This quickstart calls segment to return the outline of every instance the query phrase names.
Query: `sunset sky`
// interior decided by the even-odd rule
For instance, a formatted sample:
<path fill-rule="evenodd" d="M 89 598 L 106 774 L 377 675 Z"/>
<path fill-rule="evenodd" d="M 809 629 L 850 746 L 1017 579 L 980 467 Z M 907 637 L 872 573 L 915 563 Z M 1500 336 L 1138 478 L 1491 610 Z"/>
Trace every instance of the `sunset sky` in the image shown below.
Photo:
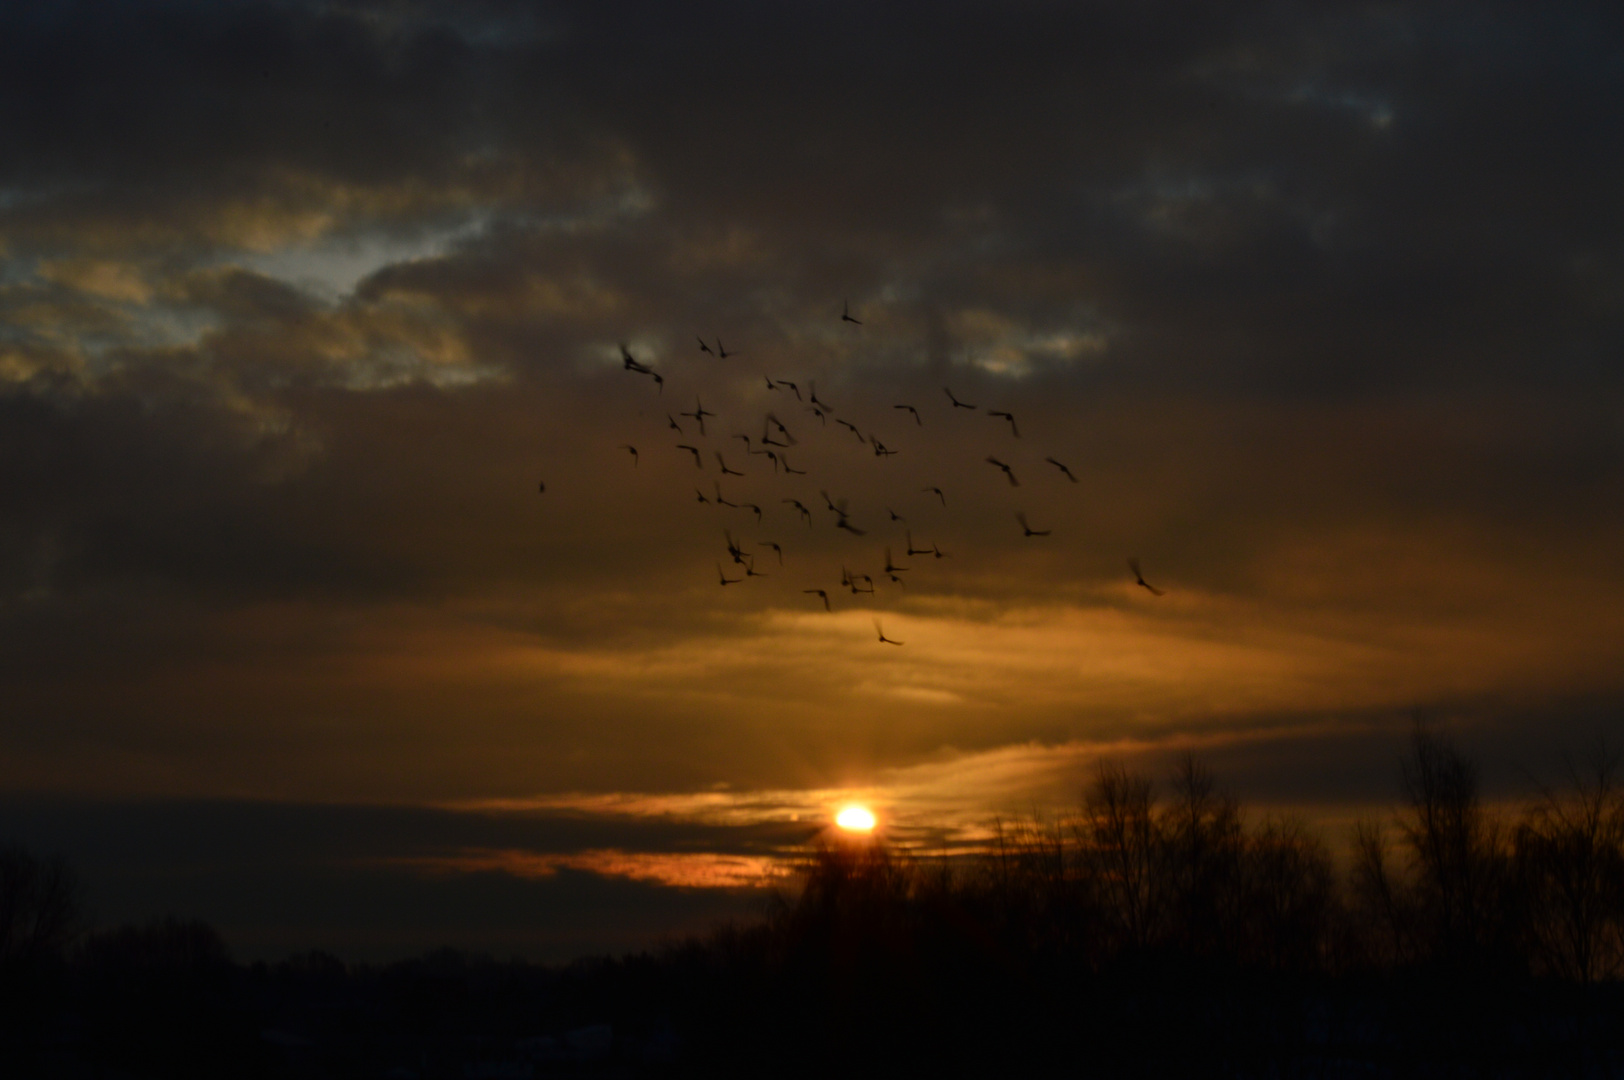
<path fill-rule="evenodd" d="M 847 802 L 873 806 L 893 840 L 933 848 L 972 844 L 996 815 L 1073 806 L 1102 755 L 1157 772 L 1191 750 L 1252 807 L 1304 813 L 1333 829 L 1392 802 L 1403 739 L 1419 720 L 1473 751 L 1495 796 L 1524 793 L 1624 717 L 1624 15 L 1618 4 L 1090 3 L 949 4 L 380 2 L 37 3 L 0 6 L 0 834 L 69 857 L 98 919 L 194 914 L 217 923 L 241 957 L 315 946 L 379 959 L 446 943 L 551 959 L 637 944 L 738 911 Z M 794 436 L 788 476 L 753 454 L 771 411 Z M 724 529 L 755 555 L 754 579 L 730 559 Z M 872 595 L 841 587 L 841 567 L 875 579 Z M 822 421 L 781 380 L 831 405 Z M 625 370 L 621 344 L 665 381 Z M 825 490 L 865 535 L 838 529 Z"/>

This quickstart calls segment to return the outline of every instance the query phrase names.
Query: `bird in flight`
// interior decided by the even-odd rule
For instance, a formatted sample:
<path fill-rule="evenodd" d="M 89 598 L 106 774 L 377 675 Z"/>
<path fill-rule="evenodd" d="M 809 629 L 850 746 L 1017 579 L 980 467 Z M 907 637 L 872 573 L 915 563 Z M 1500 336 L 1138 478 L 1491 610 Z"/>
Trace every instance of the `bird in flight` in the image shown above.
<path fill-rule="evenodd" d="M 887 511 L 891 521 L 895 522 L 899 521 L 906 524 L 906 519 L 902 516 L 898 514 L 893 510 L 887 506 Z"/>
<path fill-rule="evenodd" d="M 697 338 L 700 351 L 714 356 L 715 354 L 701 336 Z"/>
<path fill-rule="evenodd" d="M 805 589 L 802 593 L 818 595 L 822 600 L 827 611 L 833 611 L 826 591 L 822 589 Z"/>
<path fill-rule="evenodd" d="M 710 500 L 706 498 L 700 490 L 696 488 L 697 501 L 700 503 L 709 504 Z"/>
<path fill-rule="evenodd" d="M 1065 465 L 1052 457 L 1046 457 L 1044 460 L 1058 468 L 1072 483 L 1078 483 L 1077 479 Z"/>
<path fill-rule="evenodd" d="M 793 436 L 777 417 L 773 412 L 767 412 L 765 420 L 773 425 L 783 436 L 787 440 L 789 445 L 795 445 L 797 441 Z"/>
<path fill-rule="evenodd" d="M 1033 530 L 1028 523 L 1025 513 L 1017 511 L 1016 517 L 1023 529 L 1025 537 L 1045 537 L 1051 535 L 1051 530 Z"/>
<path fill-rule="evenodd" d="M 1019 481 L 1015 476 L 1010 466 L 1000 461 L 994 457 L 990 456 L 986 458 L 987 462 L 1003 470 L 1012 486 L 1019 486 Z"/>
<path fill-rule="evenodd" d="M 797 384 L 780 378 L 777 382 L 777 386 L 786 386 L 790 388 L 800 402 L 803 400 L 800 394 Z"/>
<path fill-rule="evenodd" d="M 646 372 L 651 376 L 658 386 L 659 392 L 663 396 L 663 386 L 664 380 L 662 376 L 656 372 L 649 370 Z"/>
<path fill-rule="evenodd" d="M 702 470 L 702 460 L 698 449 L 690 445 L 683 444 L 679 444 L 675 447 L 680 450 L 688 451 L 693 455 L 696 467 Z"/>
<path fill-rule="evenodd" d="M 729 353 L 725 348 L 720 338 L 718 336 L 718 358 L 724 359 L 732 355 L 738 355 L 735 353 Z"/>
<path fill-rule="evenodd" d="M 728 579 L 723 572 L 719 563 L 716 566 L 721 585 L 724 587 L 729 584 L 738 583 L 744 579 Z"/>
<path fill-rule="evenodd" d="M 1015 419 L 1012 414 L 1006 411 L 999 411 L 988 409 L 988 415 L 1002 418 L 1008 420 L 1015 437 L 1019 437 L 1019 433 Z"/>
<path fill-rule="evenodd" d="M 815 380 L 812 380 L 809 384 L 810 391 L 808 401 L 813 406 L 818 406 L 825 410 L 833 411 L 826 403 L 819 400 L 816 393 Z"/>
<path fill-rule="evenodd" d="M 686 412 L 678 414 L 696 419 L 702 436 L 706 434 L 704 419 L 707 416 L 713 416 L 718 415 L 713 412 L 704 410 L 700 399 L 696 395 L 696 410 L 693 412 Z"/>
<path fill-rule="evenodd" d="M 875 618 L 873 622 L 878 635 L 878 639 L 881 643 L 885 643 L 900 646 L 905 643 L 886 637 L 884 633 L 879 619 Z"/>
<path fill-rule="evenodd" d="M 807 475 L 806 470 L 799 470 L 792 468 L 787 460 L 787 456 L 780 455 L 779 458 L 783 466 L 785 474 Z"/>
<path fill-rule="evenodd" d="M 669 428 L 676 431 L 679 435 L 684 434 L 683 430 L 670 413 L 668 413 L 668 424 Z"/>
<path fill-rule="evenodd" d="M 753 558 L 744 564 L 745 566 L 746 577 L 764 577 L 771 576 L 765 573 L 756 571 L 753 566 Z"/>
<path fill-rule="evenodd" d="M 744 508 L 752 510 L 755 514 L 759 526 L 762 516 L 762 510 L 757 504 L 739 504 L 739 508 Z"/>
<path fill-rule="evenodd" d="M 849 301 L 843 299 L 843 308 L 842 321 L 848 322 L 858 325 L 862 325 L 861 321 L 851 316 L 849 310 Z"/>
<path fill-rule="evenodd" d="M 897 410 L 904 410 L 909 412 L 914 416 L 917 425 L 922 426 L 922 421 L 917 409 L 914 406 L 902 404 L 897 404 L 892 407 Z"/>
<path fill-rule="evenodd" d="M 940 559 L 946 557 L 950 557 L 950 553 L 944 552 L 939 548 L 939 546 L 933 543 L 932 551 L 936 559 Z"/>
<path fill-rule="evenodd" d="M 903 566 L 897 566 L 893 564 L 891 550 L 888 545 L 885 549 L 886 562 L 884 570 L 888 574 L 893 575 L 893 580 L 896 580 L 894 576 L 897 572 L 909 570 L 909 567 Z"/>
<path fill-rule="evenodd" d="M 546 489 L 545 482 L 541 480 L 538 484 L 538 493 L 545 493 Z"/>
<path fill-rule="evenodd" d="M 621 342 L 620 349 L 623 360 L 623 369 L 645 374 L 652 374 L 652 370 L 635 360 L 625 344 Z"/>
<path fill-rule="evenodd" d="M 836 524 L 836 527 L 848 531 L 855 535 L 860 536 L 866 535 L 866 531 L 856 527 L 851 524 L 847 516 L 842 514 Z"/>
<path fill-rule="evenodd" d="M 975 405 L 962 402 L 953 395 L 950 389 L 944 386 L 944 392 L 948 396 L 954 407 L 973 410 L 977 407 Z"/>
<path fill-rule="evenodd" d="M 921 489 L 923 493 L 933 493 L 937 494 L 944 508 L 946 505 L 945 496 L 939 487 L 928 487 Z"/>
<path fill-rule="evenodd" d="M 769 541 L 759 542 L 759 546 L 772 548 L 777 554 L 780 565 L 783 566 L 783 553 L 781 547 L 778 543 Z"/>
<path fill-rule="evenodd" d="M 727 551 L 734 563 L 743 565 L 744 561 L 744 554 L 737 542 L 732 536 L 730 530 L 724 528 L 724 536 L 726 540 Z"/>
<path fill-rule="evenodd" d="M 1164 595 L 1163 591 L 1149 584 L 1143 577 L 1138 557 L 1128 559 L 1128 566 L 1135 576 L 1136 584 L 1145 588 L 1154 595 L 1159 597 Z"/>
<path fill-rule="evenodd" d="M 639 457 L 636 447 L 629 444 L 621 444 L 621 448 L 629 451 L 634 463 L 634 468 L 638 467 Z"/>
<path fill-rule="evenodd" d="M 825 412 L 816 406 L 808 406 L 811 410 L 819 419 L 822 426 L 827 427 L 827 418 Z"/>
<path fill-rule="evenodd" d="M 811 513 L 799 500 L 790 498 L 781 499 L 782 503 L 793 505 L 797 510 L 801 516 L 805 518 L 809 528 L 811 527 Z"/>
<path fill-rule="evenodd" d="M 872 439 L 875 456 L 892 456 L 901 452 L 889 448 L 881 441 L 876 437 Z"/>
<path fill-rule="evenodd" d="M 836 423 L 846 427 L 852 431 L 859 442 L 866 442 L 866 440 L 858 428 L 853 424 L 843 419 L 836 418 Z"/>
<path fill-rule="evenodd" d="M 767 389 L 772 390 L 777 390 L 778 388 L 776 384 L 768 377 L 764 376 Z"/>
<path fill-rule="evenodd" d="M 720 492 L 720 488 L 719 481 L 713 481 L 715 492 L 715 502 L 720 505 L 724 505 L 733 508 L 737 508 L 737 505 L 723 498 Z"/>
<path fill-rule="evenodd" d="M 728 475 L 741 476 L 746 475 L 741 472 L 733 470 L 726 466 L 725 461 L 720 451 L 716 451 L 715 455 L 721 468 L 723 475 Z"/>

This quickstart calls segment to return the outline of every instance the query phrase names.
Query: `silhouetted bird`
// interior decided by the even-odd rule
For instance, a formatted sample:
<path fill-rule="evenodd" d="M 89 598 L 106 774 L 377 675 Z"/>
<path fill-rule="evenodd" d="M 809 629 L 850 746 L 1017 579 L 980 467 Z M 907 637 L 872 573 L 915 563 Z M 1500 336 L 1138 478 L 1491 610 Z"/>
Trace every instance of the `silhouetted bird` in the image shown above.
<path fill-rule="evenodd" d="M 837 522 L 836 527 L 848 531 L 855 535 L 860 536 L 866 535 L 866 531 L 852 525 L 847 517 L 842 515 Z"/>
<path fill-rule="evenodd" d="M 801 515 L 805 518 L 810 529 L 811 523 L 811 513 L 805 506 L 796 499 L 787 498 L 780 501 L 787 504 L 793 505 Z"/>
<path fill-rule="evenodd" d="M 752 503 L 750 504 L 739 504 L 739 508 L 744 508 L 752 510 L 755 514 L 759 525 L 762 517 L 762 509 L 757 505 Z"/>
<path fill-rule="evenodd" d="M 1019 482 L 1013 473 L 1012 468 L 1008 465 L 991 456 L 986 458 L 987 462 L 1003 470 L 1012 486 L 1019 486 Z"/>
<path fill-rule="evenodd" d="M 546 489 L 544 480 L 538 483 L 538 493 L 545 493 Z"/>
<path fill-rule="evenodd" d="M 892 407 L 895 409 L 908 411 L 914 416 L 917 425 L 922 426 L 922 421 L 916 407 L 909 405 L 899 404 Z"/>
<path fill-rule="evenodd" d="M 662 376 L 657 373 L 649 370 L 648 373 L 658 385 L 659 393 L 663 396 L 663 386 L 664 380 Z"/>
<path fill-rule="evenodd" d="M 700 351 L 708 354 L 715 355 L 703 338 L 699 336 L 698 341 L 699 349 Z"/>
<path fill-rule="evenodd" d="M 697 501 L 708 505 L 711 501 L 705 497 L 700 490 L 696 488 Z"/>
<path fill-rule="evenodd" d="M 778 382 L 778 386 L 786 386 L 790 388 L 799 401 L 803 400 L 800 394 L 797 384 L 781 378 Z"/>
<path fill-rule="evenodd" d="M 896 584 L 906 587 L 906 582 L 894 573 L 890 573 L 888 576 L 890 581 Z"/>
<path fill-rule="evenodd" d="M 746 577 L 766 577 L 771 575 L 760 572 L 754 570 L 753 559 L 745 564 Z"/>
<path fill-rule="evenodd" d="M 738 583 L 744 579 L 728 579 L 723 572 L 719 563 L 716 566 L 721 585 L 725 587 L 727 584 Z"/>
<path fill-rule="evenodd" d="M 925 493 L 933 493 L 937 494 L 943 507 L 946 507 L 945 495 L 939 487 L 927 487 L 920 490 Z"/>
<path fill-rule="evenodd" d="M 846 427 L 851 430 L 859 442 L 866 442 L 865 438 L 857 427 L 853 424 L 843 419 L 836 418 L 836 423 Z"/>
<path fill-rule="evenodd" d="M 687 417 L 693 417 L 698 423 L 701 434 L 705 436 L 706 432 L 704 421 L 704 417 L 718 415 L 713 412 L 704 410 L 700 399 L 696 396 L 696 410 L 693 412 L 686 412 L 678 414 Z"/>
<path fill-rule="evenodd" d="M 680 434 L 684 433 L 682 428 L 677 423 L 672 415 L 668 413 L 668 425 L 671 429 L 676 431 Z"/>
<path fill-rule="evenodd" d="M 1046 457 L 1044 460 L 1059 469 L 1072 483 L 1078 483 L 1077 479 L 1065 465 L 1052 457 Z"/>
<path fill-rule="evenodd" d="M 741 548 L 731 534 L 730 530 L 724 529 L 724 536 L 726 541 L 727 551 L 733 561 L 738 564 L 744 564 L 744 553 Z"/>
<path fill-rule="evenodd" d="M 843 308 L 842 321 L 848 322 L 858 325 L 862 325 L 861 321 L 851 316 L 849 312 L 849 301 L 843 299 Z"/>
<path fill-rule="evenodd" d="M 809 383 L 809 392 L 808 401 L 811 405 L 820 407 L 825 410 L 832 412 L 832 408 L 825 402 L 820 401 L 817 395 L 816 390 L 815 379 Z"/>
<path fill-rule="evenodd" d="M 794 445 L 797 441 L 784 424 L 778 419 L 774 413 L 768 412 L 765 417 L 766 421 L 771 423 L 784 437 L 790 445 Z"/>
<path fill-rule="evenodd" d="M 778 388 L 769 377 L 764 376 L 767 389 L 776 391 Z"/>
<path fill-rule="evenodd" d="M 888 447 L 875 436 L 871 441 L 876 456 L 892 456 L 901 452 Z"/>
<path fill-rule="evenodd" d="M 932 554 L 933 548 L 915 548 L 912 543 L 911 536 L 911 531 L 905 530 L 905 535 L 907 543 L 907 555 L 912 556 L 917 555 Z"/>
<path fill-rule="evenodd" d="M 792 468 L 787 460 L 787 456 L 779 456 L 786 474 L 807 475 L 806 471 Z"/>
<path fill-rule="evenodd" d="M 878 639 L 881 643 L 885 643 L 900 646 L 905 643 L 888 638 L 884 633 L 879 619 L 875 618 L 873 622 L 878 635 Z"/>
<path fill-rule="evenodd" d="M 720 451 L 716 451 L 715 456 L 718 461 L 723 475 L 728 475 L 741 476 L 746 475 L 741 472 L 733 470 L 726 466 L 725 461 Z"/>
<path fill-rule="evenodd" d="M 684 444 L 680 444 L 675 447 L 680 450 L 687 451 L 693 455 L 696 467 L 702 470 L 703 466 L 699 451 L 696 447 Z"/>
<path fill-rule="evenodd" d="M 1051 530 L 1035 530 L 1030 527 L 1024 512 L 1017 512 L 1015 516 L 1023 528 L 1025 537 L 1045 537 L 1051 535 Z"/>
<path fill-rule="evenodd" d="M 634 462 L 634 468 L 638 467 L 639 459 L 638 450 L 633 446 L 629 444 L 622 444 L 620 447 L 629 451 Z"/>
<path fill-rule="evenodd" d="M 826 415 L 819 407 L 811 406 L 811 410 L 819 419 L 822 426 L 827 427 L 827 420 Z"/>
<path fill-rule="evenodd" d="M 623 359 L 623 369 L 645 374 L 652 374 L 652 370 L 638 362 L 633 358 L 625 344 L 621 342 L 620 349 Z"/>
<path fill-rule="evenodd" d="M 779 544 L 771 541 L 759 542 L 759 546 L 772 548 L 777 554 L 781 567 L 783 564 L 783 553 Z"/>
<path fill-rule="evenodd" d="M 1015 419 L 1011 413 L 988 409 L 988 415 L 996 417 L 1000 417 L 1008 420 L 1015 437 L 1019 437 L 1019 433 Z"/>
<path fill-rule="evenodd" d="M 715 490 L 715 497 L 714 501 L 718 504 L 734 508 L 737 508 L 737 505 L 723 498 L 720 492 L 720 488 L 719 481 L 713 481 L 713 485 Z"/>
<path fill-rule="evenodd" d="M 898 521 L 906 523 L 906 519 L 902 516 L 898 514 L 893 510 L 888 507 L 886 508 L 891 521 L 897 522 Z"/>
<path fill-rule="evenodd" d="M 944 392 L 948 396 L 954 407 L 975 410 L 977 406 L 959 401 L 952 393 L 949 388 L 944 387 Z"/>
<path fill-rule="evenodd" d="M 732 355 L 738 355 L 735 353 L 729 353 L 725 348 L 720 338 L 718 336 L 718 357 L 724 359 Z"/>
<path fill-rule="evenodd" d="M 818 595 L 822 600 L 827 611 L 833 611 L 826 591 L 821 589 L 805 589 L 802 593 Z"/>
<path fill-rule="evenodd" d="M 1163 591 L 1149 584 L 1144 578 L 1141 572 L 1139 560 L 1135 557 L 1128 560 L 1128 564 L 1135 577 L 1136 584 L 1143 587 L 1158 597 L 1164 595 Z"/>
<path fill-rule="evenodd" d="M 901 571 L 906 571 L 910 567 L 893 565 L 891 550 L 888 545 L 884 550 L 885 551 L 886 563 L 884 569 L 887 574 L 894 574 Z"/>
<path fill-rule="evenodd" d="M 932 552 L 935 558 L 938 559 L 949 557 L 951 553 L 944 552 L 934 543 L 932 547 Z"/>

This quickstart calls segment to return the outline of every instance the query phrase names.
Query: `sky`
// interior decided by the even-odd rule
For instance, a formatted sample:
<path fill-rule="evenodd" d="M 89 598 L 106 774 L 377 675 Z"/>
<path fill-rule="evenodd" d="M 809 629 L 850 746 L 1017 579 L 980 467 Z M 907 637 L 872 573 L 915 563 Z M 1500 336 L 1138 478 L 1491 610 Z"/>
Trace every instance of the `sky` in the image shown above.
<path fill-rule="evenodd" d="M 1073 807 L 1101 759 L 1160 773 L 1192 752 L 1251 807 L 1343 825 L 1393 802 L 1404 739 L 1421 722 L 1477 755 L 1494 798 L 1526 791 L 1624 717 L 1624 11 L 1605 3 L 843 3 L 23 2 L 0 12 L 0 835 L 69 857 L 98 919 L 205 916 L 244 957 L 314 947 L 379 959 L 447 943 L 545 959 L 629 947 L 747 913 L 847 801 L 873 805 L 893 842 L 926 851 L 971 847 L 997 816 Z"/>

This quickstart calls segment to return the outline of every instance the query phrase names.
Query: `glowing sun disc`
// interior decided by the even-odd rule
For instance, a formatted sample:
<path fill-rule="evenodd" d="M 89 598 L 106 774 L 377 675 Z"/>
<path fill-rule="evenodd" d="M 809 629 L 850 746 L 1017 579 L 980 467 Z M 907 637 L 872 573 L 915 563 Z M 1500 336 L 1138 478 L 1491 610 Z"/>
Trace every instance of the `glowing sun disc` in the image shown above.
<path fill-rule="evenodd" d="M 872 831 L 876 825 L 876 819 L 873 813 L 864 807 L 856 806 L 850 806 L 841 810 L 836 817 L 836 824 L 841 828 L 849 831 L 864 832 Z"/>

